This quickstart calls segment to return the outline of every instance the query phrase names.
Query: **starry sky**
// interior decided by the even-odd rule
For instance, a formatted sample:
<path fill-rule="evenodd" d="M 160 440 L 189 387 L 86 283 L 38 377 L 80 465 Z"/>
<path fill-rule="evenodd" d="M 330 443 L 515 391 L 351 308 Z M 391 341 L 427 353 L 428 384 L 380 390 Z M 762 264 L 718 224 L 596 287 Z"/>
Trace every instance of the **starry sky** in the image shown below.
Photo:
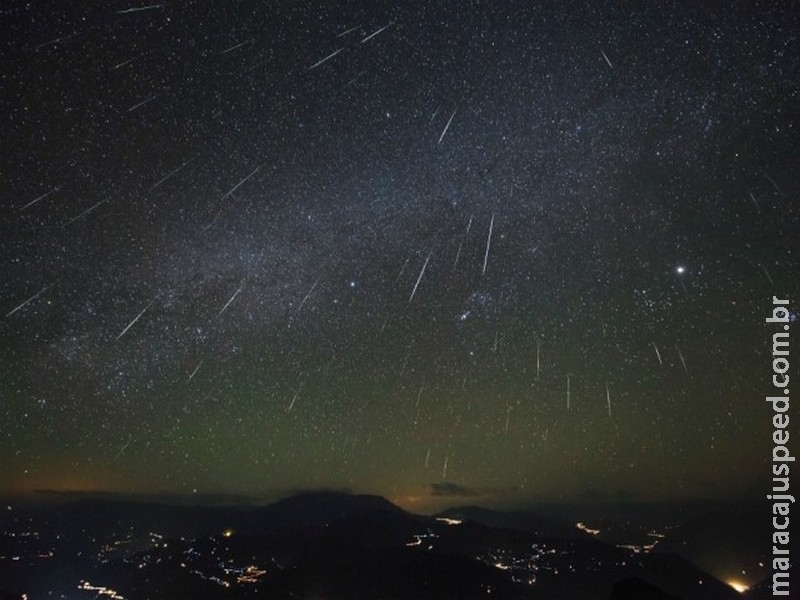
<path fill-rule="evenodd" d="M 794 3 L 675 4 L 524 2 L 198 2 L 151 4 L 117 0 L 86 7 L 83 2 L 11 3 L 2 10 L 0 218 L 0 493 L 55 490 L 261 499 L 301 489 L 333 488 L 380 494 L 410 509 L 459 504 L 507 505 L 538 501 L 683 499 L 760 494 L 770 484 L 771 409 L 763 400 L 770 391 L 772 329 L 764 323 L 774 294 L 798 302 L 800 20 Z"/>

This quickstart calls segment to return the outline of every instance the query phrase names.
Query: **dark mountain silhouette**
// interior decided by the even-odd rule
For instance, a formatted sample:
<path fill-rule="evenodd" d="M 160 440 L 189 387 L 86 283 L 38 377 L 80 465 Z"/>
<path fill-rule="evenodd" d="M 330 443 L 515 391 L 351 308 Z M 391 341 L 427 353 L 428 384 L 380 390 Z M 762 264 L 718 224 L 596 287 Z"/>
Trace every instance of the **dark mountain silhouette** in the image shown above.
<path fill-rule="evenodd" d="M 482 524 L 491 527 L 498 527 L 536 533 L 546 537 L 555 537 L 567 539 L 581 539 L 586 538 L 586 534 L 576 529 L 574 524 L 562 519 L 542 515 L 532 511 L 520 511 L 504 512 L 491 510 L 475 506 L 466 506 L 448 509 L 436 515 L 438 517 L 467 520 Z"/>
<path fill-rule="evenodd" d="M 669 531 L 668 535 L 656 546 L 656 552 L 680 554 L 703 570 L 714 572 L 720 571 L 720 565 L 725 565 L 727 572 L 734 573 L 745 572 L 762 576 L 771 575 L 772 542 L 770 533 L 773 529 L 770 504 L 756 503 L 714 509 L 692 517 Z M 791 554 L 796 556 L 800 551 L 800 530 L 797 526 L 797 520 L 791 520 L 790 525 Z M 759 571 L 758 562 L 762 565 Z"/>
<path fill-rule="evenodd" d="M 127 502 L 84 501 L 3 515 L 4 530 L 38 531 L 37 537 L 6 536 L 0 556 L 21 555 L 20 562 L 0 561 L 0 580 L 11 593 L 26 592 L 32 597 L 56 596 L 86 580 L 117 590 L 124 598 L 172 599 L 307 598 L 362 598 L 407 599 L 496 597 L 505 598 L 606 600 L 614 594 L 633 594 L 645 584 L 681 600 L 735 600 L 740 595 L 683 559 L 671 554 L 635 554 L 581 532 L 565 520 L 543 517 L 531 512 L 502 513 L 474 507 L 452 509 L 435 518 L 409 514 L 381 497 L 327 492 L 302 493 L 261 508 L 214 508 L 139 504 Z M 637 577 L 640 583 L 624 582 Z"/>
<path fill-rule="evenodd" d="M 728 564 L 734 564 L 744 556 L 752 556 L 754 550 L 760 552 L 760 557 L 764 562 L 771 549 L 771 538 L 764 533 L 771 530 L 771 514 L 763 505 L 737 508 L 716 509 L 691 518 L 670 531 L 668 536 L 658 545 L 657 550 L 661 552 L 675 552 L 687 557 L 702 568 L 710 569 L 716 567 L 714 563 L 723 561 Z M 750 564 L 742 564 L 740 568 L 750 569 Z"/>
<path fill-rule="evenodd" d="M 775 598 L 787 597 L 785 596 L 773 596 L 772 591 L 772 575 L 770 575 L 751 587 L 740 596 L 746 600 L 765 600 Z M 790 590 L 791 594 L 790 598 L 795 598 L 799 595 L 795 586 L 798 586 L 798 581 L 800 581 L 800 567 L 794 565 L 789 572 Z"/>
<path fill-rule="evenodd" d="M 615 584 L 609 600 L 680 600 L 680 599 L 638 578 L 635 577 L 622 580 Z"/>
<path fill-rule="evenodd" d="M 406 514 L 399 508 L 380 496 L 352 495 L 336 492 L 304 492 L 264 507 L 225 507 L 183 506 L 125 501 L 113 501 L 85 499 L 59 504 L 37 506 L 25 511 L 48 525 L 48 530 L 69 538 L 115 531 L 131 526 L 142 531 L 155 531 L 168 538 L 192 537 L 218 534 L 229 529 L 254 535 L 285 529 L 316 527 L 349 516 L 370 511 L 383 511 Z M 5 527 L 11 516 L 0 512 L 0 527 Z"/>
<path fill-rule="evenodd" d="M 250 533 L 273 531 L 280 529 L 304 528 L 328 525 L 339 520 L 365 513 L 380 511 L 398 514 L 407 514 L 403 510 L 382 497 L 369 495 L 352 495 L 344 493 L 324 491 L 320 492 L 304 492 L 279 501 L 266 507 L 257 509 L 247 514 L 247 529 Z"/>
<path fill-rule="evenodd" d="M 275 583 L 277 589 L 293 597 L 351 600 L 394 599 L 464 599 L 493 597 L 506 598 L 530 598 L 500 570 L 470 558 L 453 554 L 425 553 L 406 548 L 385 549 L 379 552 L 366 548 L 359 550 L 349 549 L 333 553 L 320 553 L 310 556 L 285 571 Z"/>
<path fill-rule="evenodd" d="M 702 570 L 686 559 L 675 554 L 648 554 L 643 557 L 644 568 L 640 577 L 667 592 L 685 600 L 694 599 L 711 599 L 716 598 L 734 600 L 740 600 L 740 595 L 734 589 Z"/>
<path fill-rule="evenodd" d="M 231 522 L 237 520 L 245 511 L 241 509 L 194 506 L 180 506 L 164 504 L 153 504 L 130 501 L 113 501 L 86 499 L 58 504 L 36 506 L 24 511 L 35 518 L 46 523 L 49 531 L 72 537 L 87 534 L 98 534 L 115 530 L 132 525 L 141 530 L 157 531 L 166 537 L 183 537 L 214 534 L 230 526 Z M 14 514 L 2 513 L 0 517 L 0 528 L 5 525 Z"/>

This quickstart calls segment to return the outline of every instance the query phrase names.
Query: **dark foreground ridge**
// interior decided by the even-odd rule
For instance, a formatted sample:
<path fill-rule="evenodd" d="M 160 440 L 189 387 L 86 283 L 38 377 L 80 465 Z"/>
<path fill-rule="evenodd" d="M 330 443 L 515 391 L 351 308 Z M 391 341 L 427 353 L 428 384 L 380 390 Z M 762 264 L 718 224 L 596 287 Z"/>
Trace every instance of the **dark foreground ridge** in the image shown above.
<path fill-rule="evenodd" d="M 676 555 L 643 552 L 617 547 L 558 519 L 498 513 L 477 508 L 453 510 L 433 518 L 410 514 L 380 497 L 326 492 L 300 494 L 261 508 L 182 507 L 125 502 L 85 501 L 27 509 L 13 507 L 2 514 L 3 546 L 0 551 L 1 598 L 63 596 L 78 598 L 112 597 L 118 600 L 193 598 L 202 599 L 296 598 L 371 599 L 469 599 L 473 598 L 617 600 L 631 598 L 699 600 L 730 600 L 741 597 L 729 587 Z"/>

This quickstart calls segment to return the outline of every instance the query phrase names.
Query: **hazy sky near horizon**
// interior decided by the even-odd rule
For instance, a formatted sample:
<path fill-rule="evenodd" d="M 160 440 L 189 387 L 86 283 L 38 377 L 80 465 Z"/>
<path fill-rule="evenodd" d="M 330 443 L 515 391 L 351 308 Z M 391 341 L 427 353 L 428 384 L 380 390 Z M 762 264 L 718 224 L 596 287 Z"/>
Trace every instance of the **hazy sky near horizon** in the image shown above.
<path fill-rule="evenodd" d="M 2 90 L 4 101 L 0 307 L 0 492 L 55 490 L 262 496 L 285 490 L 331 488 L 381 494 L 407 507 L 462 503 L 509 504 L 538 500 L 735 497 L 768 487 L 772 427 L 770 419 L 771 328 L 765 324 L 773 295 L 786 298 L 797 315 L 800 148 L 798 137 L 798 13 L 792 6 L 695 7 L 676 5 L 596 8 L 574 3 L 363 3 L 221 2 L 147 5 L 116 1 L 89 9 L 79 3 L 14 5 L 3 11 Z"/>

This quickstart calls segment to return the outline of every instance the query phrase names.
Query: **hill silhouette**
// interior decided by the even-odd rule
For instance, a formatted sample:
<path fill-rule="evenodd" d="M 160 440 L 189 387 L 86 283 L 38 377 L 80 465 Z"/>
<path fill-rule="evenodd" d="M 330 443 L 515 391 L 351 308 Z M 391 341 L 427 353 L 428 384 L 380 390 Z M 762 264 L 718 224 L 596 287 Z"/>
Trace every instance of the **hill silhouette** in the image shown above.
<path fill-rule="evenodd" d="M 9 532 L 17 523 L 21 531 L 37 530 L 37 537 L 6 536 L 0 556 L 20 555 L 24 561 L 0 561 L 0 579 L 9 593 L 27 592 L 30 597 L 44 597 L 64 592 L 55 586 L 68 582 L 71 589 L 87 579 L 118 591 L 124 598 L 176 599 L 303 598 L 384 599 L 477 598 L 609 600 L 658 591 L 665 597 L 686 600 L 734 600 L 740 596 L 730 588 L 675 554 L 634 554 L 582 532 L 563 519 L 543 517 L 533 512 L 502 513 L 475 507 L 454 508 L 434 517 L 410 514 L 382 497 L 323 491 L 301 493 L 263 507 L 216 508 L 86 500 L 3 515 L 3 528 Z"/>

